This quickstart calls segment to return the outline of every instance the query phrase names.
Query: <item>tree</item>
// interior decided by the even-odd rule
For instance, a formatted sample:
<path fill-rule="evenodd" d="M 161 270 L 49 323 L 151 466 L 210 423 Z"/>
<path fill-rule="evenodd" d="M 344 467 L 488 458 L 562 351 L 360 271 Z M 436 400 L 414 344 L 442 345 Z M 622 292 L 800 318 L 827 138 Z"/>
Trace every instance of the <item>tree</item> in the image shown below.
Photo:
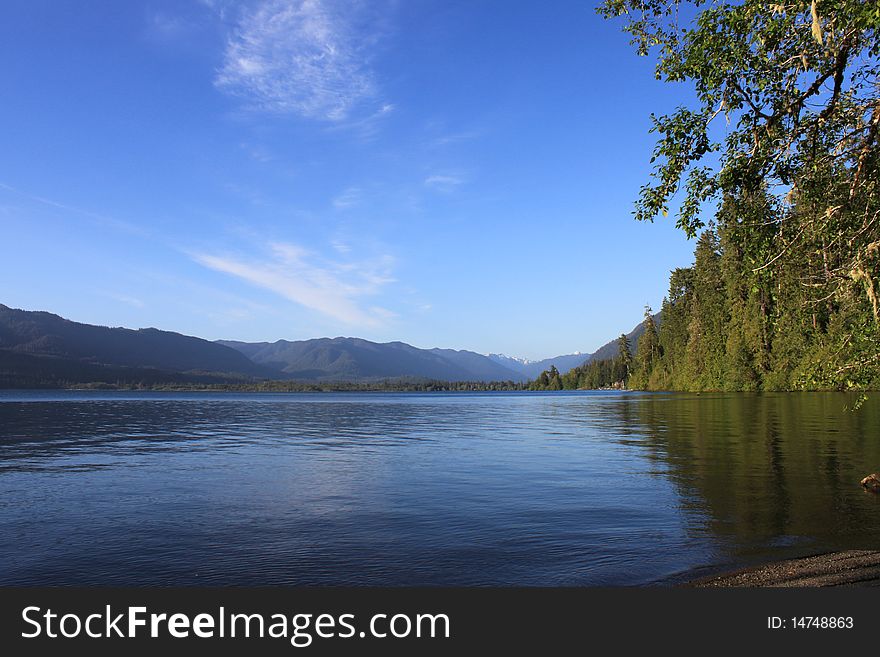
<path fill-rule="evenodd" d="M 633 214 L 647 222 L 668 214 L 675 195 L 682 191 L 676 223 L 692 239 L 706 227 L 706 202 L 713 202 L 720 247 L 708 261 L 695 263 L 693 307 L 686 312 L 690 369 L 713 367 L 699 385 L 713 385 L 720 373 L 722 384 L 752 387 L 761 379 L 771 387 L 865 386 L 880 378 L 880 84 L 880 2 L 865 0 L 604 0 L 598 11 L 607 17 L 622 17 L 639 55 L 657 52 L 657 79 L 693 84 L 697 102 L 651 120 L 658 136 L 651 179 L 641 190 Z M 717 293 L 709 311 L 700 310 L 713 286 Z M 680 354 L 675 350 L 673 361 L 680 375 Z M 669 376 L 668 361 L 655 376 Z M 725 312 L 726 331 L 718 331 Z M 723 286 L 716 286 L 719 270 Z"/>
<path fill-rule="evenodd" d="M 548 372 L 548 379 L 549 379 L 547 387 L 548 390 L 559 390 L 563 389 L 563 386 L 559 372 L 555 365 L 551 365 Z"/>
<path fill-rule="evenodd" d="M 573 387 L 571 379 L 562 377 L 555 365 L 551 365 L 549 369 L 541 372 L 537 379 L 530 384 L 529 390 L 561 390 L 566 388 Z"/>
<path fill-rule="evenodd" d="M 622 376 L 620 380 L 627 381 L 633 361 L 629 340 L 625 334 L 621 334 L 617 341 L 618 347 L 618 359 L 622 367 Z"/>
<path fill-rule="evenodd" d="M 638 341 L 634 366 L 633 381 L 635 387 L 644 388 L 649 386 L 654 366 L 661 354 L 657 330 L 651 307 L 647 305 L 645 307 L 643 324 L 644 330 Z"/>
<path fill-rule="evenodd" d="M 681 107 L 669 116 L 653 117 L 655 131 L 663 135 L 655 149 L 655 183 L 643 187 L 635 216 L 648 221 L 667 211 L 670 198 L 684 182 L 686 196 L 677 223 L 692 237 L 704 226 L 699 214 L 702 203 L 720 192 L 731 192 L 773 180 L 787 187 L 801 187 L 818 175 L 811 167 L 817 157 L 827 163 L 849 163 L 850 194 L 861 193 L 878 164 L 875 160 L 880 114 L 880 99 L 875 82 L 880 71 L 880 4 L 863 0 L 786 1 L 776 4 L 762 0 L 606 0 L 597 10 L 606 17 L 626 16 L 625 30 L 631 34 L 640 56 L 658 48 L 657 79 L 693 82 L 697 94 L 698 108 Z M 724 144 L 712 141 L 709 126 L 722 113 L 732 127 Z M 690 6 L 703 7 L 690 27 L 682 29 L 678 19 Z M 810 147 L 830 138 L 840 151 L 809 154 Z M 717 164 L 705 164 L 706 157 L 715 151 L 719 155 Z"/>
<path fill-rule="evenodd" d="M 724 387 L 725 377 L 724 364 L 729 320 L 725 285 L 721 267 L 721 259 L 717 234 L 711 229 L 703 232 L 696 244 L 693 283 L 693 298 L 687 355 L 686 375 L 692 386 L 699 389 L 720 389 Z"/>

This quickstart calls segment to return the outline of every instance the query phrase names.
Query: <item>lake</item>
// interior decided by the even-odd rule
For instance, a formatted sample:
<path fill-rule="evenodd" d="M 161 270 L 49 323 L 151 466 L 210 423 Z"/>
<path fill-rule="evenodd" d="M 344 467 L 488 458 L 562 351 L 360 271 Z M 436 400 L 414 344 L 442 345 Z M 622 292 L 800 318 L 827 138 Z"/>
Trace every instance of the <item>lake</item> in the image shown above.
<path fill-rule="evenodd" d="M 856 396 L 833 393 L 737 394 L 673 394 L 626 392 L 516 393 L 337 393 L 295 394 L 0 391 L 0 585 L 499 585 L 556 586 L 643 585 L 675 582 L 695 572 L 836 549 L 880 547 L 880 497 L 861 490 L 858 480 L 880 468 L 880 404 L 875 393 L 856 411 Z"/>

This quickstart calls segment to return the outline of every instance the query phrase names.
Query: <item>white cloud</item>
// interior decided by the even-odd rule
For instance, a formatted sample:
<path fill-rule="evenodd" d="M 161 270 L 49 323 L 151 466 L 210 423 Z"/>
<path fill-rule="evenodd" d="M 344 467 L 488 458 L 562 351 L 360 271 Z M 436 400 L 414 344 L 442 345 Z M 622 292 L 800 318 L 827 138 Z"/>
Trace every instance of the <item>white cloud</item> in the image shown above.
<path fill-rule="evenodd" d="M 469 141 L 476 139 L 480 136 L 480 132 L 475 130 L 470 131 L 465 131 L 456 133 L 452 133 L 439 136 L 431 140 L 427 145 L 434 147 L 442 147 Z"/>
<path fill-rule="evenodd" d="M 52 199 L 27 193 L 4 183 L 0 182 L 0 190 L 7 192 L 15 196 L 56 209 L 64 213 L 78 215 L 85 217 L 94 223 L 122 232 L 131 234 L 146 238 L 151 236 L 149 232 L 137 225 L 71 205 L 59 202 Z"/>
<path fill-rule="evenodd" d="M 181 37 L 190 30 L 191 26 L 179 16 L 173 16 L 158 12 L 148 16 L 148 34 L 153 37 L 163 40 L 173 40 Z"/>
<path fill-rule="evenodd" d="M 424 181 L 425 186 L 441 191 L 449 191 L 461 185 L 465 182 L 464 178 L 458 175 L 432 175 L 427 177 Z"/>
<path fill-rule="evenodd" d="M 361 298 L 375 295 L 387 284 L 394 282 L 391 272 L 393 258 L 386 256 L 371 260 L 338 262 L 322 259 L 303 247 L 292 243 L 271 243 L 268 248 L 270 255 L 268 259 L 255 260 L 238 257 L 200 253 L 190 254 L 194 260 L 205 267 L 226 273 L 273 292 L 289 300 L 349 325 L 373 327 L 381 326 L 394 316 L 391 311 L 377 306 L 362 307 Z"/>
<path fill-rule="evenodd" d="M 295 114 L 308 118 L 337 122 L 347 119 L 358 105 L 375 96 L 376 86 L 372 72 L 366 63 L 368 46 L 372 36 L 354 27 L 354 13 L 359 10 L 360 4 L 342 4 L 327 0 L 263 0 L 255 10 L 243 16 L 227 44 L 223 65 L 215 80 L 216 87 L 243 98 L 255 109 L 274 113 Z"/>
<path fill-rule="evenodd" d="M 357 187 L 349 187 L 333 199 L 332 204 L 337 209 L 342 210 L 354 207 L 358 205 L 362 202 L 363 190 Z"/>
<path fill-rule="evenodd" d="M 242 150 L 252 159 L 261 163 L 267 163 L 272 162 L 275 158 L 271 152 L 265 147 L 261 145 L 246 142 L 241 144 L 240 145 Z"/>
<path fill-rule="evenodd" d="M 143 301 L 137 298 L 127 295 L 110 292 L 99 292 L 104 296 L 115 300 L 121 303 L 137 308 L 144 308 L 145 304 Z"/>

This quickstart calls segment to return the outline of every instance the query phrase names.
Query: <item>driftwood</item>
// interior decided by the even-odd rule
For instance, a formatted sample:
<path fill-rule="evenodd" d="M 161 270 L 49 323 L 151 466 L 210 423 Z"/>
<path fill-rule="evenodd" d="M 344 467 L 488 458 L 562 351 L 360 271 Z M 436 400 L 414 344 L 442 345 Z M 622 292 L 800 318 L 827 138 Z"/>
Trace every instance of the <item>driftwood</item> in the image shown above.
<path fill-rule="evenodd" d="M 866 490 L 876 493 L 880 493 L 880 474 L 876 473 L 873 473 L 862 479 L 860 483 Z"/>

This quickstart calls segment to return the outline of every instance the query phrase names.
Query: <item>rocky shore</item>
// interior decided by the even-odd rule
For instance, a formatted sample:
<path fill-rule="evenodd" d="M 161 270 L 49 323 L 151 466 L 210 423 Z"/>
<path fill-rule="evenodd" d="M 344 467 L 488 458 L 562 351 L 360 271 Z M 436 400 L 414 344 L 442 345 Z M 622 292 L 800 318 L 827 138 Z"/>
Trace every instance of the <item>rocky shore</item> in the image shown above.
<path fill-rule="evenodd" d="M 844 586 L 880 586 L 880 551 L 849 550 L 771 563 L 726 574 L 711 576 L 691 581 L 686 586 L 703 588 L 714 587 L 821 587 Z"/>

